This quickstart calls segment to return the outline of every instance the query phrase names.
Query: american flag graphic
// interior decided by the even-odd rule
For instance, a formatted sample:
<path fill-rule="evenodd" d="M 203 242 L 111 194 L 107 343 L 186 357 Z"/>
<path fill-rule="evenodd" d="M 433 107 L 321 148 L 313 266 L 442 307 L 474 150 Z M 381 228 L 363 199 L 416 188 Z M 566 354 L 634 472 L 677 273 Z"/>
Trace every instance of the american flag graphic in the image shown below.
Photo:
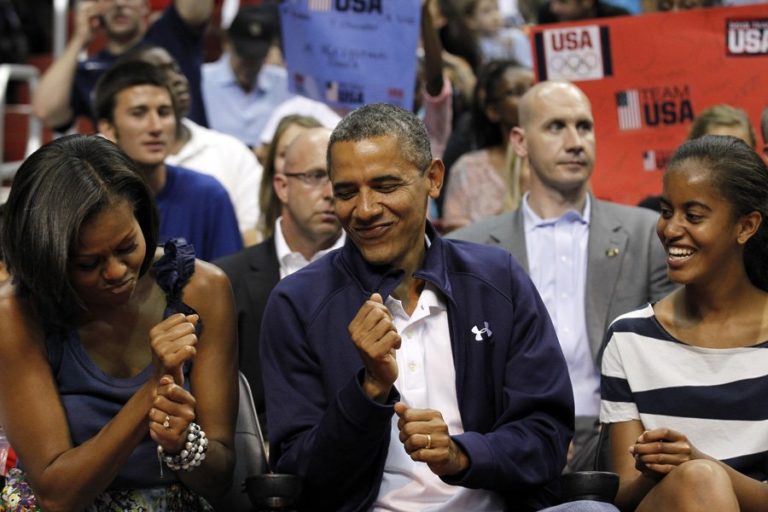
<path fill-rule="evenodd" d="M 310 11 L 330 11 L 332 8 L 332 0 L 309 0 L 308 6 Z"/>
<path fill-rule="evenodd" d="M 653 150 L 648 150 L 643 152 L 643 167 L 644 171 L 654 171 L 657 169 L 656 152 Z"/>
<path fill-rule="evenodd" d="M 642 128 L 642 123 L 639 100 L 639 94 L 637 90 L 629 90 L 616 93 L 616 103 L 620 130 L 632 130 Z"/>

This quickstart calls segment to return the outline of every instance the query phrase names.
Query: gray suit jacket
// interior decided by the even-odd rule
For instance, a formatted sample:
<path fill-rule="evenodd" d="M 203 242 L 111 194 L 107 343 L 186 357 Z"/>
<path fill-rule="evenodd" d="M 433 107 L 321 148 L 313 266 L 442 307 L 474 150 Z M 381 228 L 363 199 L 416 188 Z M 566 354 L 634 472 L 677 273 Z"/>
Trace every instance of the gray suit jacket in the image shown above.
<path fill-rule="evenodd" d="M 586 324 L 592 352 L 599 367 L 598 358 L 606 329 L 615 318 L 646 303 L 658 300 L 676 288 L 667 276 L 664 250 L 656 234 L 655 227 L 658 214 L 646 209 L 626 206 L 599 200 L 592 197 L 589 224 L 588 257 L 585 298 Z M 524 268 L 529 271 L 522 208 L 483 220 L 450 233 L 448 237 L 504 247 L 511 252 Z"/>

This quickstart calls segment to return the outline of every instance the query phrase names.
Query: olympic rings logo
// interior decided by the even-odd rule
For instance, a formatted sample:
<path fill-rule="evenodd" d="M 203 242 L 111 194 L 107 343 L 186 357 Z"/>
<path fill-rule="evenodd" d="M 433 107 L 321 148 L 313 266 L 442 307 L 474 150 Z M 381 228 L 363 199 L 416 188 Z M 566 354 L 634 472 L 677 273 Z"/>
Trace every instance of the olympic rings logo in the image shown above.
<path fill-rule="evenodd" d="M 570 76 L 584 76 L 595 70 L 600 62 L 595 52 L 582 52 L 580 53 L 569 53 L 565 55 L 556 55 L 548 60 L 549 66 L 551 70 L 563 75 Z"/>

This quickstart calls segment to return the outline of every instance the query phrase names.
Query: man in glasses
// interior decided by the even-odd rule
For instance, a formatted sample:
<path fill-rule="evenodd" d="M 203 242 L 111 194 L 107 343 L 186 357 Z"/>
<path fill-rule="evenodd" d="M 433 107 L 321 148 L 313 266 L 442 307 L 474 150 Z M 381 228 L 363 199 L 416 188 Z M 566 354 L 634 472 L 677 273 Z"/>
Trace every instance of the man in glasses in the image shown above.
<path fill-rule="evenodd" d="M 262 428 L 265 428 L 265 411 L 258 345 L 262 316 L 269 294 L 278 281 L 332 250 L 343 245 L 344 235 L 335 213 L 332 189 L 327 170 L 326 155 L 330 132 L 327 128 L 313 128 L 305 131 L 292 142 L 286 151 L 284 171 L 274 177 L 273 185 L 281 206 L 281 216 L 277 219 L 273 236 L 259 244 L 214 262 L 226 272 L 232 283 L 238 314 L 238 327 L 240 368 L 250 383 Z"/>

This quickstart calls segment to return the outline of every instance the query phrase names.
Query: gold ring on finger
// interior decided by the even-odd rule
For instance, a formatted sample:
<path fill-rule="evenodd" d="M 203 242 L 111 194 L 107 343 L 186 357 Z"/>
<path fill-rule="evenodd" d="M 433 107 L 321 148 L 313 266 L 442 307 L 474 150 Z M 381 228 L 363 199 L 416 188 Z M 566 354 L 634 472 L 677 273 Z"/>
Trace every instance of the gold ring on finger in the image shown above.
<path fill-rule="evenodd" d="M 425 449 L 430 449 L 431 447 L 432 441 L 431 434 L 427 433 L 426 435 L 427 439 L 427 443 L 425 447 Z"/>

